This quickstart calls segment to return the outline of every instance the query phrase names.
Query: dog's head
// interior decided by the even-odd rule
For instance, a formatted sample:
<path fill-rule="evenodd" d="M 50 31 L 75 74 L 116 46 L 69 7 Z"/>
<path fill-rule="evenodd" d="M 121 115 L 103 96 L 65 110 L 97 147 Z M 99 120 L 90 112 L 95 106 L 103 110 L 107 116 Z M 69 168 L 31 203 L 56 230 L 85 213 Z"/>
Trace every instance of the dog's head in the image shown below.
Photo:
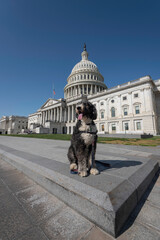
<path fill-rule="evenodd" d="M 82 101 L 79 105 L 78 103 L 76 110 L 77 116 L 78 118 L 78 114 L 79 116 L 81 113 L 83 118 L 84 116 L 93 120 L 95 120 L 97 117 L 97 111 L 94 105 L 91 103 L 87 101 Z"/>

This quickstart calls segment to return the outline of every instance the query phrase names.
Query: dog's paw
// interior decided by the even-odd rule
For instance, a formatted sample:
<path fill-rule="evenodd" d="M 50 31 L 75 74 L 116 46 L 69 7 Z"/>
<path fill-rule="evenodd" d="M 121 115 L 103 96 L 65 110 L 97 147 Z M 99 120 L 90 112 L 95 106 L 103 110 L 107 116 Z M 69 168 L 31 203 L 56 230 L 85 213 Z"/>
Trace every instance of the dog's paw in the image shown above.
<path fill-rule="evenodd" d="M 88 175 L 87 171 L 82 171 L 78 173 L 80 175 L 78 176 L 85 177 Z"/>
<path fill-rule="evenodd" d="M 94 175 L 98 175 L 99 174 L 99 170 L 95 168 L 91 168 L 90 173 L 90 174 Z"/>
<path fill-rule="evenodd" d="M 70 170 L 78 169 L 77 168 L 77 164 L 76 163 L 72 163 L 71 165 L 70 163 Z"/>

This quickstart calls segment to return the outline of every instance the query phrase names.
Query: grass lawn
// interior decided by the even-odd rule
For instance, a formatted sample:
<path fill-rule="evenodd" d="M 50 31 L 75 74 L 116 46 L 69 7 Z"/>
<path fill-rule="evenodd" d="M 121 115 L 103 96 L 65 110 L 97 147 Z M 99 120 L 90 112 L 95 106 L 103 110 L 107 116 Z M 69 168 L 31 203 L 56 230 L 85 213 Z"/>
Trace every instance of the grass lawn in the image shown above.
<path fill-rule="evenodd" d="M 152 147 L 160 145 L 160 137 L 156 137 L 156 136 L 152 138 L 142 139 L 136 139 L 122 138 L 98 137 L 98 143 L 109 144 L 118 144 L 131 145 L 148 146 L 152 146 Z M 14 136 L 19 137 L 36 138 L 46 139 L 63 140 L 69 140 L 71 139 L 71 135 L 63 134 L 22 134 L 18 135 L 3 135 L 6 136 Z"/>

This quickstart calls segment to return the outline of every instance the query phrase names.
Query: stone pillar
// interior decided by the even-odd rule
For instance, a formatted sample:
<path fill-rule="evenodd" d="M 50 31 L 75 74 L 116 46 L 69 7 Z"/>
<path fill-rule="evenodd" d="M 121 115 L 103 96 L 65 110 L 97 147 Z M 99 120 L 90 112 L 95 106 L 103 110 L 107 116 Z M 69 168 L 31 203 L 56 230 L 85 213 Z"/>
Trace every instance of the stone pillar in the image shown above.
<path fill-rule="evenodd" d="M 95 93 L 97 93 L 97 85 L 95 85 Z"/>
<path fill-rule="evenodd" d="M 46 109 L 46 119 L 45 119 L 47 122 L 48 118 L 48 111 Z"/>
<path fill-rule="evenodd" d="M 53 109 L 51 109 L 51 121 L 53 121 Z"/>
<path fill-rule="evenodd" d="M 54 123 L 56 119 L 55 120 L 56 112 L 55 107 L 53 110 L 54 113 L 53 118 Z"/>
<path fill-rule="evenodd" d="M 42 110 L 42 126 L 44 123 L 44 112 Z"/>
<path fill-rule="evenodd" d="M 149 89 L 149 95 L 150 99 L 149 99 L 151 111 L 153 113 L 154 112 L 154 108 L 153 97 L 153 91 L 151 87 Z"/>
<path fill-rule="evenodd" d="M 93 94 L 93 85 L 91 83 L 91 94 Z"/>
<path fill-rule="evenodd" d="M 68 106 L 68 123 L 70 120 L 70 106 Z"/>
<path fill-rule="evenodd" d="M 74 105 L 72 105 L 72 123 L 74 120 Z"/>
<path fill-rule="evenodd" d="M 48 110 L 48 120 L 50 120 L 50 110 Z"/>
<path fill-rule="evenodd" d="M 59 107 L 57 107 L 57 120 L 59 123 Z"/>
<path fill-rule="evenodd" d="M 88 83 L 87 85 L 87 90 L 86 88 L 87 93 L 86 91 L 87 95 L 89 94 L 88 91 Z"/>
<path fill-rule="evenodd" d="M 142 102 L 143 107 L 143 111 L 146 112 L 146 106 L 145 99 L 145 95 L 144 90 L 146 89 L 142 89 L 141 92 L 143 96 L 142 97 L 143 101 Z"/>
<path fill-rule="evenodd" d="M 60 122 L 62 122 L 62 105 L 60 108 Z"/>
<path fill-rule="evenodd" d="M 82 94 L 84 94 L 84 83 L 82 86 Z"/>
<path fill-rule="evenodd" d="M 66 112 L 67 114 L 67 109 L 65 107 L 64 112 L 64 122 L 68 121 L 67 120 L 66 118 L 67 116 Z"/>

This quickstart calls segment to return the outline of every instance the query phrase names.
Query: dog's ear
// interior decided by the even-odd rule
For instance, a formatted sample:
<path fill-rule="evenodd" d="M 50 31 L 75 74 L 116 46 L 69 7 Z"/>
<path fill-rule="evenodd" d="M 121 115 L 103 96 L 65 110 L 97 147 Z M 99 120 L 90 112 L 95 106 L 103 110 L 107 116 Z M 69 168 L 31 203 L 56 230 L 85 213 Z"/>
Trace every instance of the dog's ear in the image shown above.
<path fill-rule="evenodd" d="M 94 105 L 93 106 L 93 110 L 92 115 L 93 113 L 92 120 L 96 120 L 97 116 L 97 111 Z"/>

